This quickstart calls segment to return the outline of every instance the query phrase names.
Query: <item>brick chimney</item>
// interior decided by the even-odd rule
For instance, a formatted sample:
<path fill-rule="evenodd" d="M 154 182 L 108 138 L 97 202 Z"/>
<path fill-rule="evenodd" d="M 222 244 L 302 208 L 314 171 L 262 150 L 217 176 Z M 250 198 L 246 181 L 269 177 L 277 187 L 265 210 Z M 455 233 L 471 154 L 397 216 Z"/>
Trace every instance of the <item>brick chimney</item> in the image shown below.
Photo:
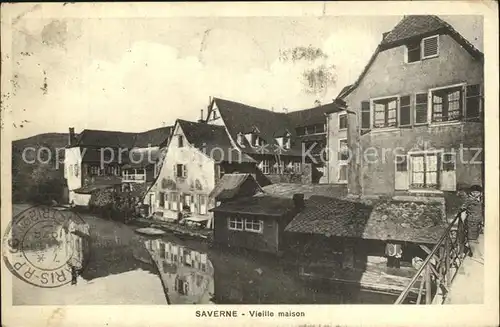
<path fill-rule="evenodd" d="M 300 193 L 298 194 L 294 194 L 293 197 L 293 201 L 295 210 L 298 212 L 302 211 L 305 205 L 304 196 L 305 195 Z"/>
<path fill-rule="evenodd" d="M 74 145 L 75 137 L 75 131 L 74 127 L 70 127 L 69 130 L 68 141 L 68 145 L 70 146 Z"/>

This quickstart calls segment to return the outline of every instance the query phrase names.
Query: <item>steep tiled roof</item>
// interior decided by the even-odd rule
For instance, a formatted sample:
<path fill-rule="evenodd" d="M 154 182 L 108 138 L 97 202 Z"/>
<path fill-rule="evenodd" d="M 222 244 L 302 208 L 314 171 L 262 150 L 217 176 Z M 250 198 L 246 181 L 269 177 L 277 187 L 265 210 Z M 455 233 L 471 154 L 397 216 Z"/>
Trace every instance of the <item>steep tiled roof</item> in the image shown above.
<path fill-rule="evenodd" d="M 476 59 L 483 60 L 484 54 L 476 48 L 459 33 L 449 24 L 437 16 L 425 15 L 413 15 L 409 16 L 405 16 L 383 39 L 374 52 L 358 78 L 354 84 L 342 93 L 342 98 L 346 96 L 356 88 L 380 52 L 390 48 L 399 46 L 409 40 L 415 38 L 425 37 L 436 33 L 449 35 Z"/>
<path fill-rule="evenodd" d="M 304 110 L 295 111 L 288 113 L 276 112 L 251 106 L 236 102 L 218 98 L 214 98 L 213 103 L 215 103 L 231 137 L 236 141 L 239 133 L 245 134 L 258 130 L 258 136 L 266 142 L 267 146 L 263 147 L 252 147 L 245 138 L 243 141 L 242 151 L 251 154 L 258 153 L 298 156 L 302 155 L 300 142 L 295 142 L 297 136 L 295 130 L 296 127 L 327 122 L 324 114 L 333 110 L 337 110 L 336 105 L 332 103 L 317 107 Z M 284 135 L 286 132 L 290 133 L 291 139 L 291 148 L 287 150 L 278 148 L 276 138 Z"/>
<path fill-rule="evenodd" d="M 83 146 L 108 147 L 112 147 L 129 148 L 133 147 L 135 139 L 136 133 L 123 132 L 115 131 L 95 130 L 85 129 L 80 134 L 77 139 L 76 145 Z"/>
<path fill-rule="evenodd" d="M 155 163 L 158 159 L 160 154 L 160 149 L 157 147 L 147 147 L 143 148 L 135 148 L 129 151 L 124 161 L 125 165 L 121 169 L 138 168 L 144 168 Z"/>
<path fill-rule="evenodd" d="M 285 230 L 291 232 L 314 234 L 329 236 L 396 241 L 405 241 L 419 243 L 436 243 L 440 238 L 446 227 L 442 219 L 440 208 L 431 204 L 404 202 L 378 202 L 372 206 L 340 199 L 330 198 L 322 196 L 312 196 L 306 201 L 304 209 L 288 224 Z"/>
<path fill-rule="evenodd" d="M 155 129 L 140 133 L 137 133 L 134 143 L 134 148 L 144 148 L 150 146 L 152 147 L 157 146 L 163 146 L 168 140 L 173 129 L 173 126 L 166 126 L 168 127 L 163 127 Z"/>
<path fill-rule="evenodd" d="M 205 123 L 193 122 L 178 119 L 177 122 L 182 129 L 188 142 L 209 156 L 216 161 L 219 162 L 232 160 L 238 162 L 255 162 L 252 158 L 234 149 L 224 127 Z"/>
<path fill-rule="evenodd" d="M 103 146 L 100 148 L 88 147 L 90 148 L 84 148 L 82 154 L 83 155 L 82 160 L 85 162 L 97 162 L 116 163 L 120 163 L 128 162 L 128 151 L 121 151 L 115 146 L 107 145 L 109 146 Z"/>
<path fill-rule="evenodd" d="M 260 186 L 251 174 L 225 174 L 217 184 L 210 194 L 209 196 L 218 200 L 227 200 L 233 198 L 239 191 L 241 187 L 247 180 L 251 180 L 253 182 L 254 190 L 261 190 Z"/>
<path fill-rule="evenodd" d="M 267 144 L 272 145 L 276 144 L 275 138 L 277 134 L 282 134 L 281 131 L 286 130 L 293 136 L 295 132 L 294 128 L 289 123 L 284 113 L 280 113 L 258 108 L 232 101 L 217 98 L 213 98 L 215 103 L 233 140 L 237 140 L 239 133 L 249 133 L 253 131 L 257 128 L 259 133 L 258 134 Z M 245 138 L 242 150 L 249 153 L 259 153 L 257 149 L 252 148 Z M 272 147 L 268 147 L 263 151 L 267 152 L 272 151 Z"/>
<path fill-rule="evenodd" d="M 406 40 L 416 36 L 421 36 L 430 33 L 438 32 L 440 30 L 447 27 L 440 18 L 430 15 L 415 15 L 413 16 L 407 16 L 400 21 L 384 38 L 381 44 L 390 44 Z"/>
<path fill-rule="evenodd" d="M 265 216 L 282 216 L 294 209 L 294 204 L 292 200 L 268 196 L 266 195 L 255 195 L 257 196 L 240 198 L 233 201 L 223 203 L 209 211 L 218 212 L 242 214 Z"/>
<path fill-rule="evenodd" d="M 322 124 L 326 123 L 325 114 L 342 110 L 335 104 L 334 102 L 307 109 L 290 112 L 286 115 L 294 127 L 306 126 L 311 125 L 318 124 Z"/>
<path fill-rule="evenodd" d="M 75 145 L 81 146 L 104 147 L 113 147 L 126 148 L 156 146 L 164 145 L 168 139 L 171 133 L 172 127 L 163 127 L 139 133 L 114 131 L 98 130 L 85 129 L 78 135 Z"/>

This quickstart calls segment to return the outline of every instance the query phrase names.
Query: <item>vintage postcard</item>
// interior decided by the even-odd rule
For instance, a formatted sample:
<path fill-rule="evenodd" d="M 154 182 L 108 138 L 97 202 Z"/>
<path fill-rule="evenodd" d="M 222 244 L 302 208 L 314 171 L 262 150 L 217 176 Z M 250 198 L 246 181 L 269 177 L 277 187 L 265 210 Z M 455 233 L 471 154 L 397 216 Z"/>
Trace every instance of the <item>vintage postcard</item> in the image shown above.
<path fill-rule="evenodd" d="M 498 119 L 498 3 L 493 1 L 415 2 L 349 2 L 171 3 L 4 3 L 1 13 L 1 115 L 2 318 L 4 326 L 254 326 L 498 326 Z"/>

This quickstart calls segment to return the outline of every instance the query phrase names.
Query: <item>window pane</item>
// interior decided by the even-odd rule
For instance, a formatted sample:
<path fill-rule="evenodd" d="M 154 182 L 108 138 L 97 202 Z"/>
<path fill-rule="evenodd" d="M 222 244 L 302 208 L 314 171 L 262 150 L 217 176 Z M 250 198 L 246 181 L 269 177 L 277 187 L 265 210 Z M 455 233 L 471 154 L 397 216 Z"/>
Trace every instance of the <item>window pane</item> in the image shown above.
<path fill-rule="evenodd" d="M 346 129 L 347 127 L 347 115 L 345 114 L 343 114 L 339 116 L 339 129 Z"/>
<path fill-rule="evenodd" d="M 396 156 L 396 167 L 397 171 L 398 171 L 402 172 L 407 171 L 407 157 L 405 156 Z"/>
<path fill-rule="evenodd" d="M 421 54 L 420 43 L 417 44 L 408 46 L 407 49 L 408 49 L 407 54 L 408 52 L 408 61 L 409 63 L 419 61 L 421 56 Z"/>

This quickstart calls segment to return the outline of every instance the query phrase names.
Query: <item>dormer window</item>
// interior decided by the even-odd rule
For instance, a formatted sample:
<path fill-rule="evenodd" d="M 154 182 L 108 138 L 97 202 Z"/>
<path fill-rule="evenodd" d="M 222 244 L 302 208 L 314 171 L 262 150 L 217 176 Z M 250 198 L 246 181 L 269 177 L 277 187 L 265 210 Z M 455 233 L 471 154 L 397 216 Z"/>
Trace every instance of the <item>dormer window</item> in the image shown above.
<path fill-rule="evenodd" d="M 283 148 L 286 149 L 290 149 L 291 143 L 290 137 L 288 136 L 284 138 Z"/>
<path fill-rule="evenodd" d="M 254 133 L 249 133 L 245 134 L 245 137 L 252 147 L 254 147 L 259 146 L 263 144 L 263 140 L 257 135 Z"/>
<path fill-rule="evenodd" d="M 407 44 L 406 48 L 407 62 L 409 63 L 416 62 L 438 56 L 439 52 L 439 35 L 434 35 L 436 36 L 427 37 L 412 43 Z"/>
<path fill-rule="evenodd" d="M 237 142 L 239 146 L 243 146 L 243 135 L 242 133 L 238 133 L 237 136 Z"/>
<path fill-rule="evenodd" d="M 291 144 L 290 140 L 290 136 L 288 134 L 285 136 L 276 138 L 276 140 L 280 148 L 281 147 L 283 149 L 290 149 L 290 144 Z"/>

